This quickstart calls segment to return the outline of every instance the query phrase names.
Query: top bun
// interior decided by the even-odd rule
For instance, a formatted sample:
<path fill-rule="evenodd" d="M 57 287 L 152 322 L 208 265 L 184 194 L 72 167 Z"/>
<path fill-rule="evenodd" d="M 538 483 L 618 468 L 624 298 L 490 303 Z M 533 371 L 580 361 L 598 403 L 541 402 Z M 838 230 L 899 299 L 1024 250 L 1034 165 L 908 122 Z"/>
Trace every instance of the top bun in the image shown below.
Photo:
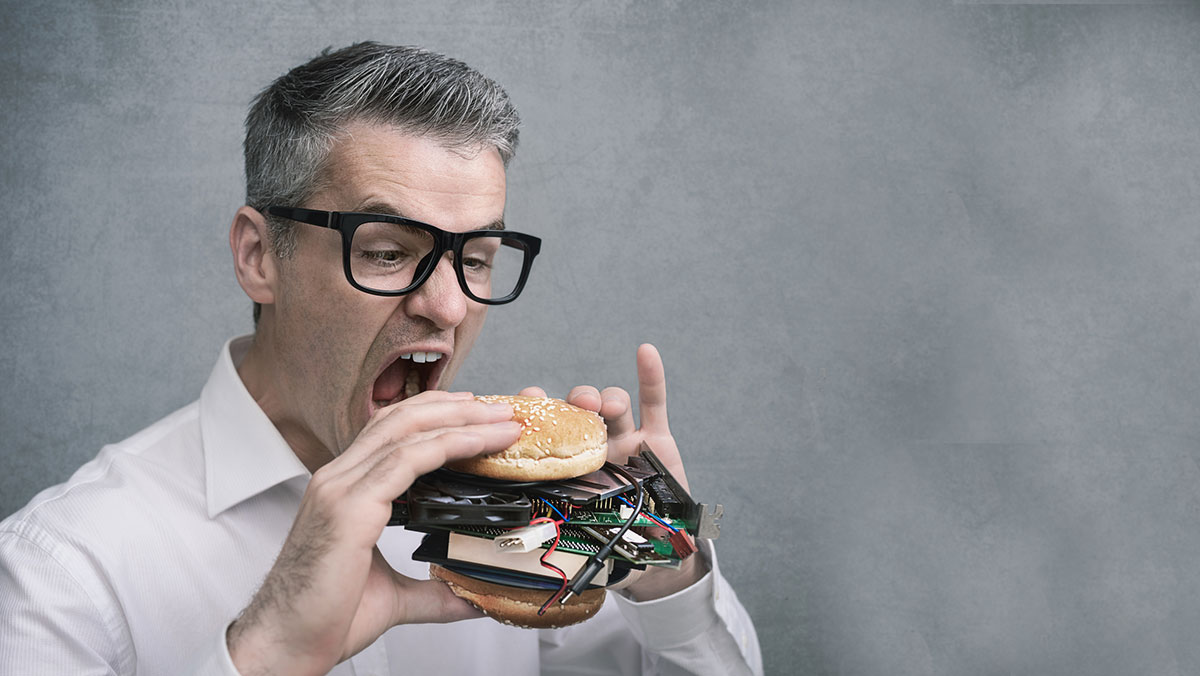
<path fill-rule="evenodd" d="M 482 395 L 475 399 L 488 403 L 509 403 L 514 411 L 513 420 L 522 424 L 522 432 L 517 442 L 504 451 L 450 463 L 448 467 L 457 471 L 495 479 L 511 481 L 546 481 L 567 479 L 587 474 L 603 466 L 607 455 L 607 431 L 601 418 L 595 413 L 572 405 L 558 399 L 515 395 Z"/>

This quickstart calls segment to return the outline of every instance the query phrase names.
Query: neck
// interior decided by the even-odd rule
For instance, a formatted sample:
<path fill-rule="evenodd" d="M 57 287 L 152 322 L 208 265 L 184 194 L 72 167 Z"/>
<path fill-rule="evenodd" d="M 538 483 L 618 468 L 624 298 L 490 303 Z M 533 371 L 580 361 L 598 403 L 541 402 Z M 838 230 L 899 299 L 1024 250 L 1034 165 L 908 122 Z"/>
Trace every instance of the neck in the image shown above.
<path fill-rule="evenodd" d="M 280 367 L 270 344 L 269 330 L 260 323 L 248 352 L 237 367 L 238 373 L 248 391 L 276 428 L 297 457 L 310 472 L 314 472 L 332 459 L 333 455 L 323 443 L 303 424 L 302 419 L 288 404 L 286 397 L 287 387 L 277 378 L 285 371 Z"/>

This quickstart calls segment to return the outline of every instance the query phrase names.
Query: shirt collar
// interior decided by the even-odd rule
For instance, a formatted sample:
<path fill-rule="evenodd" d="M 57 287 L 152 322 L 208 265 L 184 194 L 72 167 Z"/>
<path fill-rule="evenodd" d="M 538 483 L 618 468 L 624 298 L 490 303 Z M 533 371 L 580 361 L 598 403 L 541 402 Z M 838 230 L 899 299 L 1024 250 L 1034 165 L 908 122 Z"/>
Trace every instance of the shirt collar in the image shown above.
<path fill-rule="evenodd" d="M 235 366 L 246 355 L 253 337 L 248 335 L 232 339 L 226 343 L 200 396 L 199 415 L 205 464 L 207 505 L 210 518 L 285 481 L 310 474 L 245 387 Z"/>

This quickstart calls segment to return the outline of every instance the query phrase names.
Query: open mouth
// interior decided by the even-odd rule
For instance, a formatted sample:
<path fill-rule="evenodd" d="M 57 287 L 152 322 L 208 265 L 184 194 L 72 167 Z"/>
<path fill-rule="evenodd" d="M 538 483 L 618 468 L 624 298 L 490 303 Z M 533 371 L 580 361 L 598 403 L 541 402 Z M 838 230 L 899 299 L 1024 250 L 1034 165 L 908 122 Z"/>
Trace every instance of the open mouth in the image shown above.
<path fill-rule="evenodd" d="M 436 386 L 437 378 L 443 367 L 442 359 L 445 355 L 439 352 L 415 352 L 402 354 L 379 375 L 374 384 L 371 399 L 376 409 L 394 404 Z"/>

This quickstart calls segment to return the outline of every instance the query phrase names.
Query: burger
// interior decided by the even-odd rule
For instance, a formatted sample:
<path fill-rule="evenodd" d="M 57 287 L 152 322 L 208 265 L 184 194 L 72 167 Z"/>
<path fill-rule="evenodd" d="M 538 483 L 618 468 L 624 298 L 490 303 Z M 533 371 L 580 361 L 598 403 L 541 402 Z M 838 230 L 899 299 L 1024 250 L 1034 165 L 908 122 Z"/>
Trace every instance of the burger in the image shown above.
<path fill-rule="evenodd" d="M 484 395 L 475 398 L 486 403 L 507 403 L 513 407 L 515 421 L 523 425 L 520 437 L 513 445 L 501 451 L 447 464 L 448 469 L 496 481 L 521 483 L 565 480 L 594 472 L 605 464 L 607 456 L 607 433 L 603 420 L 595 413 L 553 398 L 507 395 Z M 548 603 L 546 590 L 526 589 L 484 580 L 465 571 L 456 571 L 431 563 L 430 576 L 447 584 L 451 591 L 494 619 L 512 625 L 534 628 L 560 627 L 581 622 L 593 616 L 600 608 L 606 596 L 603 588 L 589 589 L 570 596 L 565 603 Z"/>
<path fill-rule="evenodd" d="M 584 475 L 602 467 L 607 457 L 607 433 L 604 423 L 597 414 L 553 398 L 512 395 L 484 395 L 475 398 L 486 403 L 508 403 L 514 410 L 514 421 L 521 423 L 522 431 L 518 441 L 502 451 L 451 463 L 449 467 L 457 471 L 493 479 L 517 482 L 562 480 Z"/>
<path fill-rule="evenodd" d="M 606 590 L 602 588 L 588 590 L 571 598 L 565 603 L 547 603 L 547 591 L 521 588 L 484 581 L 468 575 L 449 570 L 436 564 L 430 564 L 431 577 L 445 582 L 454 594 L 465 600 L 490 617 L 505 624 L 527 628 L 556 628 L 583 622 L 596 614 L 602 605 L 606 596 Z M 544 612 L 538 614 L 544 606 Z"/>

